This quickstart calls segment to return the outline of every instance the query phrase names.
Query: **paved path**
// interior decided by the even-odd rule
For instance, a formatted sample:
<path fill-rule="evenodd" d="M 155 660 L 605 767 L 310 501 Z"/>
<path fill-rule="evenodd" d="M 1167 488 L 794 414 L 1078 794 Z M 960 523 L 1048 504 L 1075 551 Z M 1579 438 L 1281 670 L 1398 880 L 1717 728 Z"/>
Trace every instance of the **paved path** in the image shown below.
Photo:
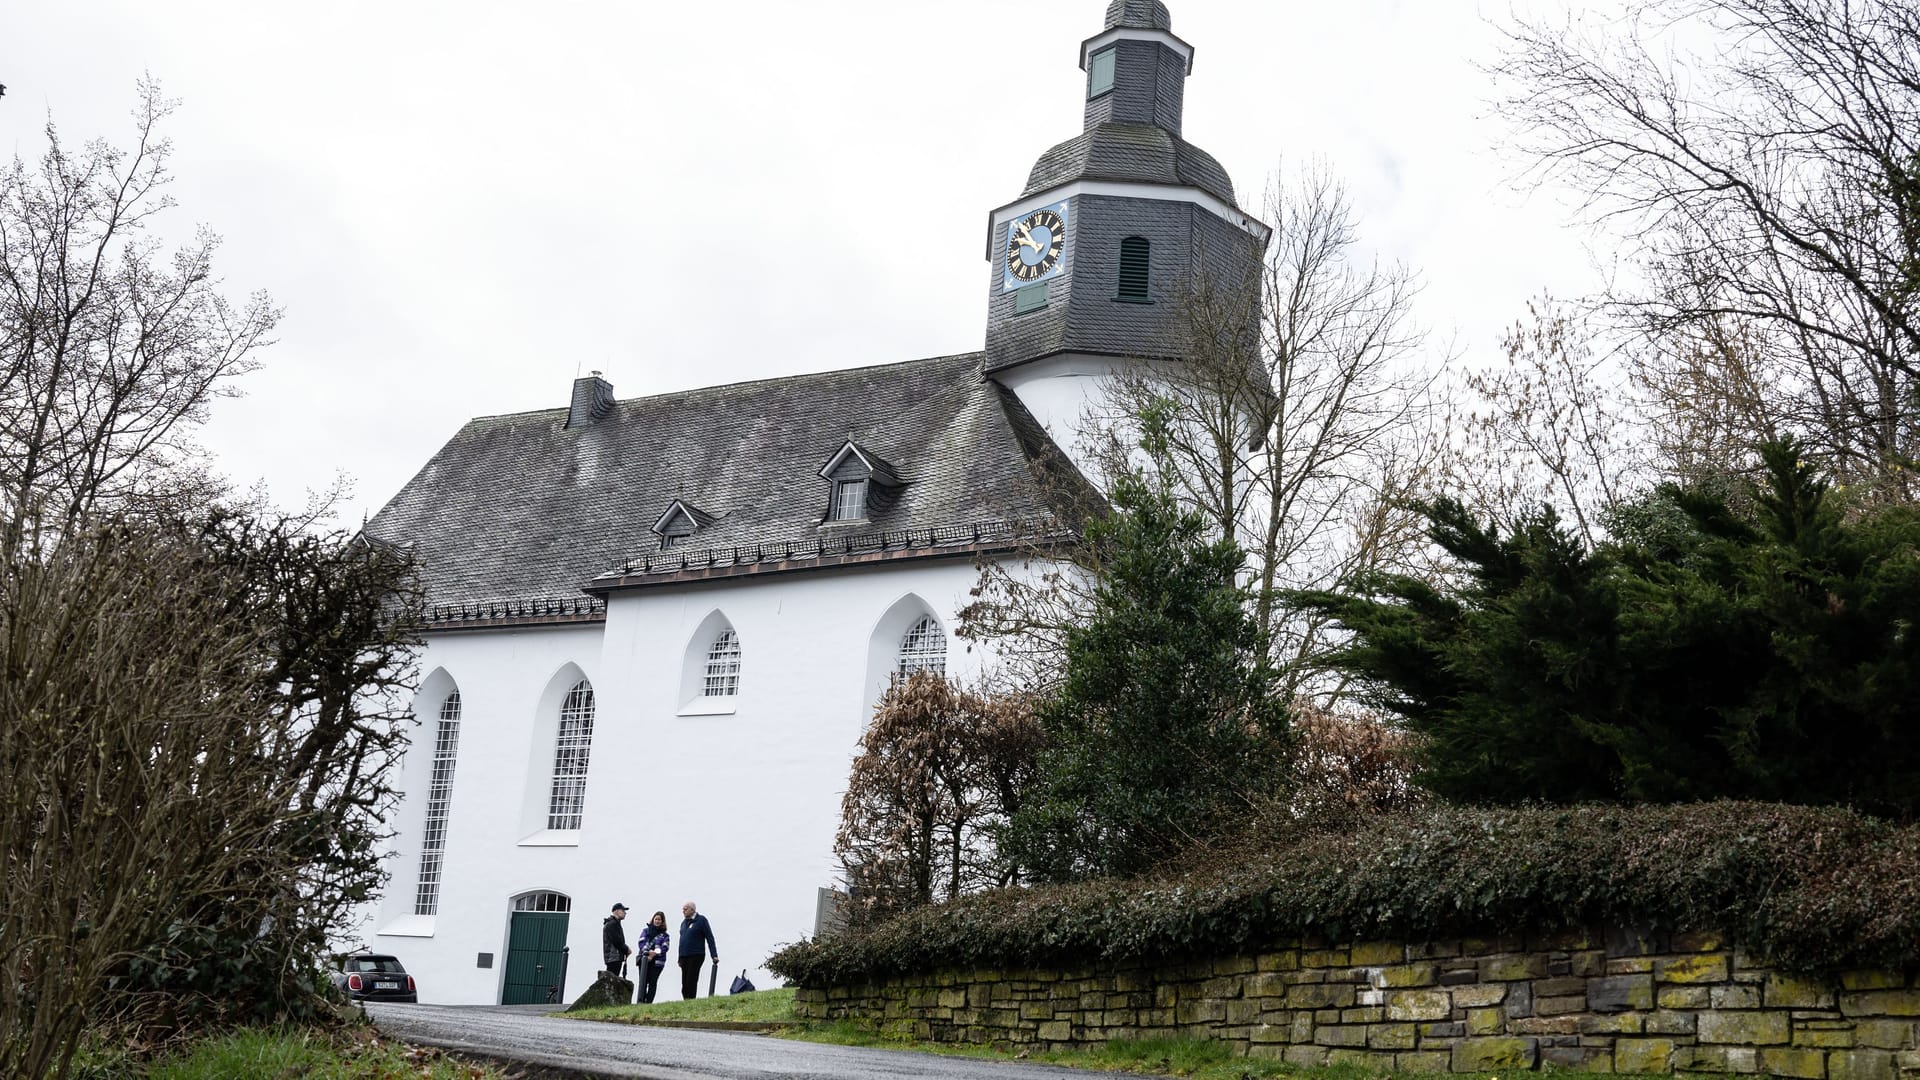
<path fill-rule="evenodd" d="M 367 1012 L 385 1032 L 409 1042 L 608 1077 L 638 1077 L 656 1080 L 762 1080 L 775 1077 L 793 1080 L 1055 1080 L 1111 1075 L 1024 1063 L 965 1059 L 901 1051 L 826 1045 L 754 1035 L 652 1027 L 566 1019 L 547 1015 L 552 1006 L 474 1007 L 420 1006 L 368 1003 Z"/>

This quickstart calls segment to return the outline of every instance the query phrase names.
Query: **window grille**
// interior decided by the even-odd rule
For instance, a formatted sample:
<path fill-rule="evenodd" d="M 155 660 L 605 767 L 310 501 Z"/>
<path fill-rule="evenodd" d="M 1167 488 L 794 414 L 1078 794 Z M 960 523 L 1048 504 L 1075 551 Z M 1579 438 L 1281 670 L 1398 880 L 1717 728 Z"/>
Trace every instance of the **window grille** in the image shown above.
<path fill-rule="evenodd" d="M 439 711 L 426 805 L 415 911 L 417 915 L 436 915 L 441 880 L 450 795 L 455 767 L 461 707 L 459 691 L 455 690 L 446 697 Z"/>
<path fill-rule="evenodd" d="M 854 480 L 836 481 L 834 489 L 833 505 L 831 509 L 830 520 L 843 521 L 860 520 L 867 517 L 867 480 Z"/>
<path fill-rule="evenodd" d="M 703 691 L 704 697 L 728 697 L 737 695 L 739 685 L 741 665 L 741 652 L 737 634 L 731 627 L 720 633 L 711 644 L 706 661 Z"/>
<path fill-rule="evenodd" d="M 561 705 L 548 823 L 549 830 L 578 830 L 581 826 L 594 716 L 594 693 L 590 684 L 583 679 L 570 689 Z"/>
<path fill-rule="evenodd" d="M 931 616 L 923 616 L 906 632 L 900 643 L 896 672 L 899 677 L 904 678 L 921 671 L 945 675 L 946 635 Z"/>
<path fill-rule="evenodd" d="M 562 894 L 549 891 L 539 891 L 516 897 L 513 902 L 513 911 L 570 912 L 570 898 Z"/>
<path fill-rule="evenodd" d="M 1135 236 L 1123 239 L 1120 245 L 1120 252 L 1117 299 L 1128 302 L 1145 303 L 1150 301 L 1150 244 L 1147 239 Z"/>

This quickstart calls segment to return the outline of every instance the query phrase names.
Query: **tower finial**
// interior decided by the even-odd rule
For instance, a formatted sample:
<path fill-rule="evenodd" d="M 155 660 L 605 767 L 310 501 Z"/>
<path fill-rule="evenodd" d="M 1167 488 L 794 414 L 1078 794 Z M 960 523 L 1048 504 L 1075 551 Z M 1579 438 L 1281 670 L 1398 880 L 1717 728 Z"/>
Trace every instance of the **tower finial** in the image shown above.
<path fill-rule="evenodd" d="M 1161 0 L 1112 0 L 1107 9 L 1105 23 L 1107 30 L 1120 27 L 1171 30 L 1171 19 L 1167 5 Z"/>

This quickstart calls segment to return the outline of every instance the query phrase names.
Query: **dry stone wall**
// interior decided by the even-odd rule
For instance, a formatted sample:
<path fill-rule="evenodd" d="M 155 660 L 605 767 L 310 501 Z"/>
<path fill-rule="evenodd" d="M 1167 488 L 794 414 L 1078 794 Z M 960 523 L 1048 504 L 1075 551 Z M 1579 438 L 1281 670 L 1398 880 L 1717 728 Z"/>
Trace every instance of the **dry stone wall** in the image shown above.
<path fill-rule="evenodd" d="M 1350 1062 L 1404 1070 L 1470 1072 L 1559 1066 L 1620 1073 L 1727 1072 L 1828 1080 L 1913 1080 L 1920 1077 L 1920 987 L 1901 974 L 1860 970 L 1813 978 L 1775 972 L 1713 933 L 1660 935 L 1629 930 L 1534 938 L 1333 945 L 1306 940 L 1254 956 L 1163 966 L 1064 971 L 978 971 L 899 977 L 868 985 L 800 989 L 800 1015 L 815 1019 L 859 1019 L 929 1040 L 1066 1047 L 1093 1045 L 1118 1037 L 1197 1036 L 1230 1042 L 1242 1053 L 1310 1065 Z"/>

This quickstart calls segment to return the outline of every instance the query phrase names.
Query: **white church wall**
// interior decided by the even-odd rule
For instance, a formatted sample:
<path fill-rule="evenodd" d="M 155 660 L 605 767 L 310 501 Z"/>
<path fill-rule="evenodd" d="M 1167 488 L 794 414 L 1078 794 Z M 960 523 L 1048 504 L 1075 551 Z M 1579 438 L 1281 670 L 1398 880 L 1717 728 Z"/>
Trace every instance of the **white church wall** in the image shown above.
<path fill-rule="evenodd" d="M 611 903 L 632 907 L 625 929 L 630 944 L 651 911 L 663 909 L 676 929 L 681 902 L 693 898 L 714 923 L 723 985 L 743 968 L 762 987 L 778 984 L 761 966 L 774 948 L 812 932 L 817 891 L 838 879 L 831 846 L 850 762 L 902 633 L 925 610 L 948 632 L 948 673 L 964 677 L 978 672 L 981 658 L 952 637 L 955 615 L 977 575 L 970 561 L 954 560 L 646 589 L 614 596 L 605 626 L 432 634 L 421 667 L 432 674 L 417 706 L 423 721 L 403 770 L 407 795 L 398 815 L 394 872 L 371 945 L 399 956 L 418 980 L 422 1002 L 481 1005 L 500 1001 L 512 897 L 535 889 L 570 896 L 568 1000 L 583 991 L 600 965 L 599 933 Z M 413 915 L 433 718 L 449 685 L 461 689 L 463 714 L 438 915 Z M 596 709 L 582 827 L 575 833 L 548 833 L 544 821 L 559 698 L 580 674 L 592 680 Z M 731 624 L 742 647 L 739 693 L 723 704 L 699 697 L 692 670 L 718 628 Z M 662 999 L 678 998 L 678 969 L 669 964 Z M 490 970 L 476 967 L 481 952 L 494 954 Z"/>
<path fill-rule="evenodd" d="M 1149 374 L 1157 365 L 1151 361 L 1073 353 L 1063 353 L 996 373 L 994 378 L 1015 392 L 1023 404 L 1085 477 L 1098 485 L 1103 475 L 1088 447 L 1087 434 L 1110 418 L 1113 409 L 1110 398 L 1112 382 L 1126 374 Z M 1145 464 L 1143 456 L 1135 463 Z"/>

